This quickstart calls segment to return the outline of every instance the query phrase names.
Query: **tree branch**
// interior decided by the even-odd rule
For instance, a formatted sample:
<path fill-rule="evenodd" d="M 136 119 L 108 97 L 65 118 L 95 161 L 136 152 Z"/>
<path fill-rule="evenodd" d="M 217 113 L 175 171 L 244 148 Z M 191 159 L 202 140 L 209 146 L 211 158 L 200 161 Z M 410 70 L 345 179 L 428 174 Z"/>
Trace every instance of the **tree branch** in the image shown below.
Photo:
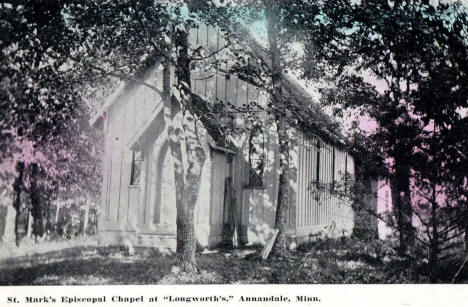
<path fill-rule="evenodd" d="M 103 69 L 98 67 L 91 64 L 87 65 L 92 68 L 101 72 L 101 74 L 106 75 L 117 77 L 117 78 L 129 81 L 133 81 L 137 83 L 147 87 L 151 89 L 161 96 L 162 98 L 163 92 L 154 86 L 143 81 L 137 78 L 125 75 L 126 74 L 118 73 L 113 71 L 109 72 Z"/>

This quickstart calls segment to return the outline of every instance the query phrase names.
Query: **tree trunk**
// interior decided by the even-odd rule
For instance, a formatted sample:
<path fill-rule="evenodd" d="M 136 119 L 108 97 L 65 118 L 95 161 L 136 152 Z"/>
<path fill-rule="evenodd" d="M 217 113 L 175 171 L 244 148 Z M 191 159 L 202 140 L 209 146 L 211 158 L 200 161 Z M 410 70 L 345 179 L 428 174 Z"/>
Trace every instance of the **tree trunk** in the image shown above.
<path fill-rule="evenodd" d="M 408 247 L 413 241 L 414 230 L 412 224 L 412 214 L 410 190 L 409 170 L 403 169 L 397 169 L 397 170 L 393 178 L 391 178 L 392 204 L 393 210 L 396 217 L 397 226 L 399 234 L 399 254 L 403 255 L 407 252 Z"/>
<path fill-rule="evenodd" d="M 6 215 L 7 213 L 6 218 L 5 222 L 6 222 L 4 235 L 3 240 L 3 242 L 11 242 L 15 241 L 15 222 L 16 210 L 10 205 L 12 201 L 10 203 L 10 199 L 8 199 L 6 205 L 5 203 Z"/>
<path fill-rule="evenodd" d="M 16 165 L 16 169 L 18 173 L 18 176 L 15 180 L 13 186 L 14 195 L 13 198 L 13 207 L 14 207 L 16 211 L 15 220 L 15 237 L 16 245 L 19 246 L 21 239 L 19 231 L 19 226 L 21 214 L 21 195 L 23 184 L 24 166 L 24 162 L 20 161 L 18 161 Z"/>
<path fill-rule="evenodd" d="M 265 3 L 265 9 L 267 21 L 267 31 L 269 46 L 269 50 L 271 62 L 271 70 L 272 92 L 271 94 L 272 104 L 276 109 L 275 120 L 276 118 L 277 133 L 279 144 L 279 156 L 280 170 L 278 188 L 278 195 L 275 218 L 275 228 L 279 230 L 277 238 L 273 247 L 273 253 L 280 255 L 284 255 L 286 251 L 286 237 L 285 233 L 286 227 L 286 217 L 289 205 L 289 179 L 290 175 L 289 156 L 289 138 L 287 129 L 286 116 L 287 109 L 284 103 L 282 95 L 282 80 L 281 57 L 278 45 L 279 21 L 279 13 L 274 4 L 269 3 Z"/>
<path fill-rule="evenodd" d="M 27 223 L 25 233 L 26 233 L 25 237 L 27 238 L 31 238 L 32 234 L 33 226 L 33 218 L 30 210 L 28 213 Z"/>
<path fill-rule="evenodd" d="M 30 187 L 31 208 L 31 212 L 33 219 L 32 232 L 34 236 L 36 243 L 38 238 L 43 236 L 44 232 L 44 203 L 41 196 L 40 186 L 38 184 L 39 168 L 37 164 L 33 163 L 32 165 Z"/>
<path fill-rule="evenodd" d="M 163 88 L 164 118 L 167 131 L 167 137 L 174 165 L 174 175 L 176 198 L 176 204 L 177 210 L 178 212 L 182 202 L 182 196 L 184 192 L 184 172 L 182 147 L 183 139 L 182 114 L 180 105 L 177 99 L 171 97 L 171 70 L 169 61 L 165 61 L 163 69 Z M 179 233 L 179 228 L 177 234 L 177 252 L 183 244 L 182 239 L 183 235 Z"/>
<path fill-rule="evenodd" d="M 280 170 L 278 188 L 278 197 L 275 218 L 275 228 L 279 230 L 279 232 L 273 248 L 273 252 L 279 255 L 284 255 L 286 248 L 286 219 L 289 206 L 289 179 L 290 175 L 289 158 L 289 143 L 287 131 L 287 126 L 283 118 L 279 118 L 277 121 L 278 136 L 279 142 Z"/>
<path fill-rule="evenodd" d="M 192 94 L 190 80 L 190 60 L 188 54 L 188 31 L 179 28 L 175 33 L 174 38 L 174 47 L 177 52 L 177 62 L 176 73 L 178 97 L 174 97 L 173 108 L 175 103 L 180 107 L 185 109 L 183 113 L 179 111 L 173 118 L 173 124 L 175 120 L 177 126 L 174 130 L 174 135 L 179 140 L 183 139 L 185 146 L 185 152 L 187 159 L 187 167 L 183 182 L 182 195 L 177 196 L 177 241 L 178 265 L 182 271 L 190 273 L 197 273 L 195 254 L 196 250 L 196 244 L 194 219 L 195 206 L 198 199 L 201 181 L 201 176 L 204 163 L 206 159 L 206 154 L 200 141 L 201 135 L 198 134 L 204 129 L 200 122 L 197 130 L 197 122 L 192 107 Z M 183 167 L 182 159 L 175 162 L 181 165 L 175 165 L 175 171 L 177 176 L 181 175 L 179 167 Z M 180 127 L 180 119 L 182 119 L 182 130 Z M 178 147 L 175 153 L 179 154 Z M 182 185 L 178 176 L 179 181 L 178 184 Z"/>
<path fill-rule="evenodd" d="M 55 223 L 55 228 L 58 222 L 59 214 L 61 205 L 57 203 L 56 205 L 55 220 L 54 219 Z"/>
<path fill-rule="evenodd" d="M 0 196 L 0 239 L 0 243 L 4 241 L 5 239 L 5 235 L 7 227 L 8 207 L 3 204 L 3 200 L 1 196 L 0 194 Z"/>

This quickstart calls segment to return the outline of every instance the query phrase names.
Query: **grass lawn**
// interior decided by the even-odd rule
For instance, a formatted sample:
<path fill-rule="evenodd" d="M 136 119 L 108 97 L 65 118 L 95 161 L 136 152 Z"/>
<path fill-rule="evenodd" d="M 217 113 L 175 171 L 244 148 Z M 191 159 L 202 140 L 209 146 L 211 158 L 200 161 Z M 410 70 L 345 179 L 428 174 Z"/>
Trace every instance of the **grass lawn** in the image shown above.
<path fill-rule="evenodd" d="M 44 253 L 0 259 L 0 285 L 104 285 L 127 284 L 198 284 L 209 283 L 214 284 L 281 283 L 287 284 L 296 283 L 312 284 L 318 283 L 429 283 L 427 264 L 423 261 L 416 261 L 410 258 L 402 258 L 383 252 L 380 246 L 371 248 L 366 242 L 356 243 L 349 239 L 333 240 L 327 239 L 310 244 L 291 253 L 285 258 L 273 258 L 263 261 L 259 258 L 260 248 L 250 248 L 234 250 L 218 250 L 197 254 L 199 273 L 195 276 L 189 276 L 172 272 L 175 257 L 162 255 L 149 250 L 138 251 L 131 256 L 122 248 L 101 248 L 94 246 L 77 246 Z M 468 279 L 468 268 L 462 265 L 462 259 L 457 259 L 446 263 L 439 273 L 438 282 L 451 282 L 454 276 L 457 283 L 466 283 Z"/>

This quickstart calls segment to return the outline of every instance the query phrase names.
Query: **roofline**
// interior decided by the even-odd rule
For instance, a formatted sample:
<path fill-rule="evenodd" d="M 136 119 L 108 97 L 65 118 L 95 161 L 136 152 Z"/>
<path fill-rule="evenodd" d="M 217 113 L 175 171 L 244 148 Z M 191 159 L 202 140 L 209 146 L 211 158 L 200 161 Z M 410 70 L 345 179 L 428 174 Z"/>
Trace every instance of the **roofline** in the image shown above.
<path fill-rule="evenodd" d="M 108 111 L 123 93 L 124 94 L 127 89 L 137 83 L 135 80 L 126 80 L 121 83 L 117 88 L 113 90 L 111 94 L 107 96 L 104 100 L 104 104 L 100 107 L 95 115 L 91 118 L 89 122 L 90 126 L 95 127 L 103 116 L 106 111 Z M 133 78 L 138 78 L 146 75 L 148 71 L 152 68 L 159 62 L 159 57 L 155 54 L 151 54 L 148 58 L 144 60 L 144 67 L 137 71 L 133 74 Z"/>
<path fill-rule="evenodd" d="M 137 129 L 135 133 L 131 136 L 130 140 L 126 144 L 128 148 L 133 149 L 131 150 L 136 149 L 136 147 L 140 140 L 153 123 L 163 111 L 163 105 L 162 100 L 159 105 L 157 105 L 155 109 L 151 111 L 151 113 L 148 119 L 145 119 L 143 123 Z"/>
<path fill-rule="evenodd" d="M 104 113 L 107 112 L 118 99 L 121 95 L 123 95 L 128 85 L 128 82 L 125 82 L 117 89 L 111 94 L 104 99 L 104 103 L 98 110 L 98 111 L 89 121 L 90 126 L 95 127 L 98 125 L 98 121 L 104 117 Z"/>
<path fill-rule="evenodd" d="M 97 113 L 91 118 L 89 122 L 91 126 L 96 128 L 99 124 L 100 120 L 106 120 L 106 113 L 116 102 L 120 96 L 124 94 L 127 88 L 135 84 L 135 81 L 128 81 L 123 83 L 110 95 L 104 99 L 104 103 Z M 330 124 L 337 124 L 333 119 L 320 109 L 320 106 L 315 103 L 312 97 L 301 84 L 296 81 L 289 75 L 282 73 L 283 81 L 291 86 L 294 90 L 298 90 L 301 96 L 317 108 L 316 110 L 310 110 L 313 112 L 321 112 L 330 122 Z M 253 46 L 252 50 L 258 58 L 262 59 L 263 63 L 269 66 L 266 58 L 265 60 L 265 50 L 256 40 L 249 35 L 243 38 L 250 42 Z M 337 128 L 329 127 L 336 132 L 329 131 L 324 134 L 330 134 L 329 136 L 325 135 L 325 138 L 330 142 L 343 147 L 345 146 L 345 142 L 341 133 L 341 129 Z M 138 72 L 136 74 L 141 76 L 146 74 L 157 62 L 158 57 L 153 57 L 153 60 L 148 62 L 146 66 Z M 320 136 L 320 133 L 311 132 L 316 136 Z M 303 128 L 298 127 L 299 129 L 304 130 Z M 215 148 L 221 150 L 220 148 Z"/>

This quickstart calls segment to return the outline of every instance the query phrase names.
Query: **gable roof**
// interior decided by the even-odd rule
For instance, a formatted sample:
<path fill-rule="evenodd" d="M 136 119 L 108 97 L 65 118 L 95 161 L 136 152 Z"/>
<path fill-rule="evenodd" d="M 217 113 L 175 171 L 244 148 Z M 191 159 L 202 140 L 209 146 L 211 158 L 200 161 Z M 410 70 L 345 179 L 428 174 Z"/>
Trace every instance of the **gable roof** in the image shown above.
<path fill-rule="evenodd" d="M 99 126 L 102 121 L 106 118 L 106 112 L 115 104 L 117 100 L 134 86 L 138 84 L 137 79 L 142 77 L 154 66 L 160 61 L 160 57 L 155 55 L 151 55 L 144 60 L 141 68 L 135 71 L 132 77 L 127 81 L 123 81 L 118 84 L 112 91 L 112 93 L 105 98 L 102 105 L 98 110 L 94 116 L 93 115 L 89 121 L 89 124 L 94 127 Z"/>
<path fill-rule="evenodd" d="M 333 120 L 321 110 L 319 105 L 314 102 L 310 94 L 305 91 L 304 88 L 290 78 L 289 76 L 283 75 L 283 80 L 284 98 L 295 110 L 294 114 L 297 121 L 295 124 L 301 129 L 306 136 L 317 136 L 335 145 L 344 145 L 344 138 L 340 130 L 338 123 Z"/>
<path fill-rule="evenodd" d="M 218 119 L 214 116 L 215 112 L 211 107 L 209 103 L 199 96 L 195 94 L 192 94 L 192 108 L 194 113 L 199 117 L 212 140 L 210 140 L 210 145 L 216 149 L 234 153 L 236 152 L 235 146 L 229 141 L 227 137 L 228 133 L 225 129 L 220 126 Z"/>
<path fill-rule="evenodd" d="M 342 147 L 344 144 L 344 138 L 340 130 L 338 123 L 331 119 L 320 107 L 306 90 L 289 76 L 284 73 L 282 77 L 283 87 L 283 97 L 287 102 L 293 113 L 294 119 L 290 123 L 302 131 L 306 136 L 316 136 L 328 142 Z M 215 148 L 228 151 L 235 151 L 234 147 L 226 138 L 227 134 L 223 129 L 219 127 L 218 120 L 213 116 L 214 112 L 210 107 L 210 104 L 198 95 L 192 93 L 193 107 L 193 112 L 197 114 L 203 123 L 212 139 L 210 145 Z M 133 86 L 137 83 L 131 80 L 125 83 L 104 100 L 104 104 L 96 114 L 90 121 L 91 126 L 98 126 L 101 120 L 105 118 L 105 113 L 129 87 Z M 254 39 L 248 35 L 244 37 L 250 46 L 256 58 L 255 64 L 260 60 L 261 64 L 269 68 L 267 51 Z M 143 66 L 136 74 L 136 78 L 145 74 L 158 61 L 158 57 L 150 57 Z M 253 85 L 256 85 L 254 80 L 248 76 L 251 69 L 247 68 L 244 72 L 239 73 L 239 78 Z M 148 123 L 138 129 L 140 135 L 143 135 L 144 126 L 148 126 L 152 123 Z M 157 113 L 153 118 L 156 118 Z"/>
<path fill-rule="evenodd" d="M 196 94 L 192 94 L 192 112 L 198 116 L 208 133 L 208 141 L 211 147 L 218 150 L 236 154 L 236 149 L 226 137 L 227 135 L 226 131 L 218 125 L 218 120 L 213 116 L 214 112 L 210 107 L 208 103 Z M 143 139 L 148 135 L 158 135 L 161 131 L 157 128 L 161 129 L 156 123 L 164 120 L 163 112 L 164 112 L 162 103 L 160 103 L 143 122 L 139 127 L 134 135 L 132 136 L 127 144 L 128 147 L 134 150 L 140 148 Z"/>
<path fill-rule="evenodd" d="M 303 131 L 306 136 L 316 136 L 338 146 L 344 147 L 344 137 L 340 130 L 339 124 L 326 114 L 307 91 L 291 77 L 283 73 L 282 75 L 283 97 L 292 109 L 294 115 L 294 119 L 290 123 Z M 254 63 L 261 63 L 266 69 L 271 70 L 268 52 L 264 47 L 259 44 L 257 40 L 252 37 L 247 32 L 243 32 L 242 39 L 246 41 L 251 49 L 254 57 Z M 247 82 L 255 84 L 257 82 L 251 77 L 247 75 L 256 69 L 251 67 L 243 70 L 244 75 L 238 78 L 243 78 Z"/>

